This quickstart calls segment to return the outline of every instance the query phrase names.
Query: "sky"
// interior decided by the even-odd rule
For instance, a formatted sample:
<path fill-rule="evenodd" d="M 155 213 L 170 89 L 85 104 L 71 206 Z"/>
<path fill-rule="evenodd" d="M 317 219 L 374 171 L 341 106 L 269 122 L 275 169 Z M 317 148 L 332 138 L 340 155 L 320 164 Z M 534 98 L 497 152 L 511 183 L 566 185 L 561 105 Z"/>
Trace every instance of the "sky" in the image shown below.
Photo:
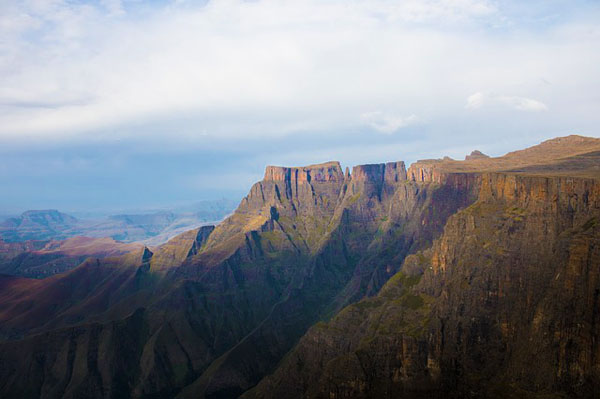
<path fill-rule="evenodd" d="M 65 211 L 140 211 L 223 197 L 241 198 L 269 164 L 295 166 L 338 159 L 343 166 L 449 156 L 459 160 L 476 148 L 494 157 L 550 138 L 572 134 L 600 137 L 600 1 L 568 0 L 497 1 L 491 0 L 319 0 L 193 1 L 91 0 L 0 0 L 0 216 L 30 209 L 56 208 Z"/>

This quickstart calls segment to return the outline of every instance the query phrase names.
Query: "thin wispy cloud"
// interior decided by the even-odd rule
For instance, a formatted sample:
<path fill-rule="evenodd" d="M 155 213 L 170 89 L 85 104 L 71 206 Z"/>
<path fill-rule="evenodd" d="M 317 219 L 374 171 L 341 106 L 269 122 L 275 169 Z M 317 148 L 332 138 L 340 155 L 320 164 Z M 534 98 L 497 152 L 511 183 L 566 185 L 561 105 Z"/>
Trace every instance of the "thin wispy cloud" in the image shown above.
<path fill-rule="evenodd" d="M 387 113 L 380 111 L 374 111 L 361 114 L 361 118 L 365 124 L 376 131 L 386 134 L 392 134 L 400 129 L 416 123 L 418 122 L 418 117 L 413 114 L 406 116 L 395 114 Z"/>
<path fill-rule="evenodd" d="M 469 96 L 467 100 L 466 108 L 474 110 L 491 105 L 501 105 L 509 107 L 516 110 L 532 112 L 547 111 L 548 107 L 543 102 L 533 99 L 524 97 L 492 94 L 485 94 L 480 91 Z"/>

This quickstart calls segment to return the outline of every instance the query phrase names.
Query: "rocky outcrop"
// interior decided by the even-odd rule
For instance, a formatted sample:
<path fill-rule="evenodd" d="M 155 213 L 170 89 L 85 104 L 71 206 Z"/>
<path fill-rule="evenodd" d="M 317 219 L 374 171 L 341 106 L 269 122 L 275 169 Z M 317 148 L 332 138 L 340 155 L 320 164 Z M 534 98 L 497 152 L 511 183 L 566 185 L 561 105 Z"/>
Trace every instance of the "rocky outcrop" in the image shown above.
<path fill-rule="evenodd" d="M 397 162 L 390 162 L 385 164 L 385 168 L 384 179 L 387 182 L 392 182 L 407 181 L 407 174 L 405 165 L 403 161 Z"/>
<path fill-rule="evenodd" d="M 478 159 L 486 159 L 490 157 L 478 150 L 473 150 L 470 155 L 465 156 L 465 159 L 466 161 Z"/>
<path fill-rule="evenodd" d="M 407 171 L 407 179 L 411 181 L 420 182 L 430 182 L 441 183 L 446 175 L 436 169 L 437 162 L 433 161 L 418 161 L 410 166 Z"/>
<path fill-rule="evenodd" d="M 219 248 L 220 234 L 232 234 L 245 221 L 245 229 L 237 230 L 245 244 L 233 254 L 244 262 L 256 262 L 263 259 L 276 259 L 286 254 L 294 258 L 294 271 L 288 283 L 283 284 L 285 296 L 255 330 L 229 351 L 214 361 L 212 366 L 182 392 L 182 397 L 203 396 L 209 397 L 234 396 L 252 386 L 278 362 L 305 329 L 322 315 L 331 312 L 368 294 L 374 294 L 399 267 L 406 255 L 421 248 L 423 244 L 441 232 L 445 218 L 474 199 L 467 190 L 460 191 L 406 182 L 403 162 L 369 165 L 354 167 L 353 173 L 342 181 L 333 180 L 316 184 L 313 178 L 300 181 L 280 173 L 267 172 L 267 179 L 255 184 L 232 218 L 216 228 L 208 241 L 206 252 L 198 254 L 198 260 L 211 253 L 211 248 Z M 189 272 L 198 268 L 192 261 L 181 269 Z M 285 177 L 272 180 L 272 175 Z M 240 274 L 239 281 L 247 279 Z M 304 168 L 287 168 L 300 171 Z"/>
<path fill-rule="evenodd" d="M 352 169 L 351 177 L 353 181 L 358 182 L 366 182 L 376 184 L 382 184 L 384 180 L 385 168 L 385 164 L 368 164 L 355 166 Z"/>
<path fill-rule="evenodd" d="M 215 227 L 211 225 L 187 231 L 173 238 L 166 243 L 154 249 L 154 253 L 150 265 L 152 270 L 158 272 L 163 272 L 179 266 L 187 259 L 196 255 L 205 243 Z"/>
<path fill-rule="evenodd" d="M 293 184 L 304 182 L 320 182 L 343 181 L 344 177 L 339 162 L 329 162 L 321 164 L 302 167 L 290 167 L 268 166 L 266 168 L 264 177 L 264 181 L 284 181 Z"/>
<path fill-rule="evenodd" d="M 368 182 L 376 184 L 382 184 L 383 182 L 394 183 L 407 180 L 407 175 L 404 162 L 401 161 L 397 162 L 391 162 L 384 164 L 370 164 L 354 166 L 352 170 L 352 174 L 350 175 L 353 181 L 358 182 Z"/>

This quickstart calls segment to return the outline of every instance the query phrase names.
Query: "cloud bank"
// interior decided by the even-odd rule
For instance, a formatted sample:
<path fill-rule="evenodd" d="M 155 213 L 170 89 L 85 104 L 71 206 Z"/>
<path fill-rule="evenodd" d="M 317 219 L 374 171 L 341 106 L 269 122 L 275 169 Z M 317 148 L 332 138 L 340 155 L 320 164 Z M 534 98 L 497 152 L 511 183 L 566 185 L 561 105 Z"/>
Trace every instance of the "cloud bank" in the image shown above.
<path fill-rule="evenodd" d="M 476 148 L 493 155 L 532 145 L 548 138 L 572 133 L 595 136 L 600 135 L 600 3 L 583 0 L 562 1 L 464 0 L 264 0 L 154 1 L 126 0 L 24 0 L 0 2 L 0 191 L 0 212 L 32 208 L 87 209 L 97 207 L 130 208 L 244 193 L 262 175 L 265 164 L 300 165 L 336 159 L 344 165 L 448 156 L 461 158 Z"/>
<path fill-rule="evenodd" d="M 468 95 L 469 110 L 496 103 L 517 111 L 538 111 L 586 101 L 599 86 L 596 67 L 600 62 L 598 26 L 583 20 L 571 24 L 557 23 L 541 31 L 534 24 L 522 26 L 520 20 L 511 17 L 509 4 L 483 0 L 371 1 L 262 1 L 212 0 L 200 6 L 186 2 L 166 2 L 151 6 L 135 1 L 103 0 L 97 3 L 50 0 L 1 5 L 0 33 L 4 39 L 0 45 L 0 140 L 18 140 L 24 136 L 50 140 L 92 137 L 100 133 L 111 136 L 147 136 L 153 134 L 171 137 L 277 137 L 299 131 L 336 131 L 366 128 L 389 134 L 415 122 L 416 118 L 432 122 L 459 111 Z M 588 88 L 582 94 L 574 91 L 585 84 Z M 553 82 L 550 91 L 542 82 Z M 480 93 L 509 93 L 505 95 L 489 95 Z"/>

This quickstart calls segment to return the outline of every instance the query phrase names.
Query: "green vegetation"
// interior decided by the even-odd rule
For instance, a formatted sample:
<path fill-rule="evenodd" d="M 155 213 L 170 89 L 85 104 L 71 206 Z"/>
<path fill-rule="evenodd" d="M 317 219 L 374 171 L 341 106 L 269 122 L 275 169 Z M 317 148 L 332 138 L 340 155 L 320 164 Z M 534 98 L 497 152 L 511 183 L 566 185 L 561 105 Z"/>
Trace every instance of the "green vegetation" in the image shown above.
<path fill-rule="evenodd" d="M 352 205 L 356 202 L 358 201 L 361 196 L 361 195 L 360 191 L 359 193 L 352 195 L 354 196 L 349 197 L 347 201 L 348 205 Z"/>
<path fill-rule="evenodd" d="M 401 305 L 413 310 L 420 308 L 424 305 L 424 301 L 420 295 L 415 295 L 408 293 L 402 297 L 401 301 Z"/>
<path fill-rule="evenodd" d="M 511 207 L 506 209 L 503 215 L 504 219 L 510 219 L 514 221 L 519 222 L 523 221 L 525 216 L 527 215 L 527 211 L 525 209 L 517 207 Z"/>

